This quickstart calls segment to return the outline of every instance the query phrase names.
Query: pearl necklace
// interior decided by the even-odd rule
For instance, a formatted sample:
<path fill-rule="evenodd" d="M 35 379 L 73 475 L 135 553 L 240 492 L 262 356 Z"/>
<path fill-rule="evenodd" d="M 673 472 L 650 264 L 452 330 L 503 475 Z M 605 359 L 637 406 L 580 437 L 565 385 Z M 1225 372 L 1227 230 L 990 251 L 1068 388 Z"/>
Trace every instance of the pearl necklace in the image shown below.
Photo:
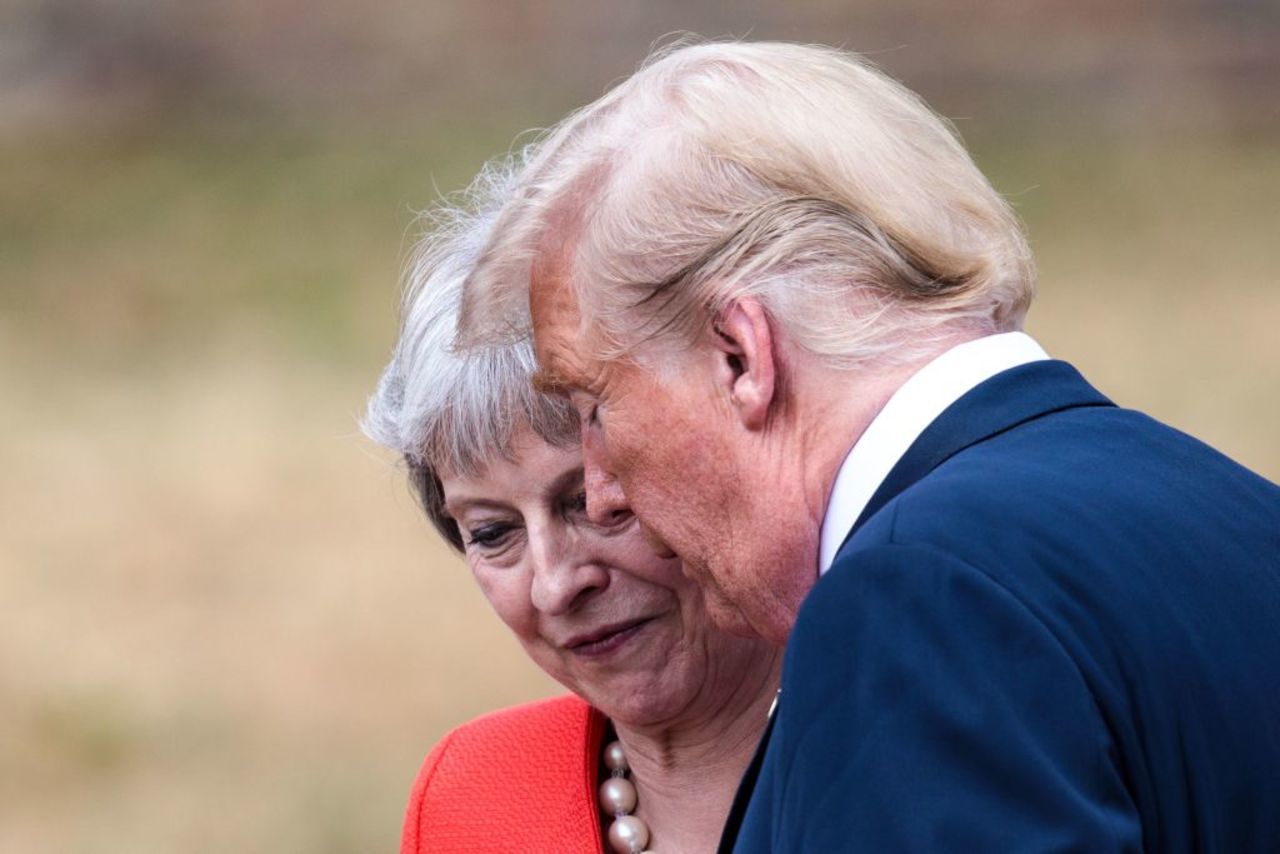
<path fill-rule="evenodd" d="M 617 854 L 653 854 L 647 847 L 650 835 L 648 825 L 633 814 L 638 800 L 636 787 L 627 778 L 629 767 L 622 744 L 618 741 L 613 741 L 604 748 L 604 764 L 610 771 L 610 777 L 601 784 L 599 792 L 600 805 L 605 813 L 614 817 L 607 831 L 609 844 Z"/>

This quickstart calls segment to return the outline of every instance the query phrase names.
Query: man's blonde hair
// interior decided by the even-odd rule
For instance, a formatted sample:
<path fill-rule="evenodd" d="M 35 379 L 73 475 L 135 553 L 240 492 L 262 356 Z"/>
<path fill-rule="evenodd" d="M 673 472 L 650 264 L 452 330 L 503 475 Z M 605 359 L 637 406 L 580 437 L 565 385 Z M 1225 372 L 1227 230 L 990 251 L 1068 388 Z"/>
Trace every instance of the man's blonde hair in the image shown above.
<path fill-rule="evenodd" d="M 1033 271 L 1029 251 L 1016 216 L 971 160 L 950 126 L 908 90 L 856 55 L 826 47 L 775 43 L 711 43 L 671 47 L 651 57 L 636 74 L 547 132 L 531 150 L 523 184 L 501 213 L 467 285 L 461 327 L 462 343 L 483 341 L 527 325 L 528 289 L 535 262 L 550 251 L 567 251 L 585 333 L 600 359 L 634 353 L 647 341 L 689 345 L 735 298 L 755 297 L 792 342 L 835 366 L 911 359 L 959 331 L 995 332 L 1019 329 L 1033 295 Z"/>

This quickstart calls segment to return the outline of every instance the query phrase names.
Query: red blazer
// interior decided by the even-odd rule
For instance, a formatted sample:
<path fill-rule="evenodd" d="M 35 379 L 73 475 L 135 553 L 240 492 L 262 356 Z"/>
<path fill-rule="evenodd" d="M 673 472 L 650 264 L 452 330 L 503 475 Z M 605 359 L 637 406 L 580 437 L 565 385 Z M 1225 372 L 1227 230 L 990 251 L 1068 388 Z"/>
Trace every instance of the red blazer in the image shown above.
<path fill-rule="evenodd" d="M 574 696 L 569 695 L 494 712 L 456 728 L 439 742 L 422 765 L 412 791 L 405 818 L 401 854 L 508 854 L 512 852 L 556 852 L 560 854 L 600 854 L 603 844 L 596 798 L 597 778 L 606 720 L 602 714 Z"/>

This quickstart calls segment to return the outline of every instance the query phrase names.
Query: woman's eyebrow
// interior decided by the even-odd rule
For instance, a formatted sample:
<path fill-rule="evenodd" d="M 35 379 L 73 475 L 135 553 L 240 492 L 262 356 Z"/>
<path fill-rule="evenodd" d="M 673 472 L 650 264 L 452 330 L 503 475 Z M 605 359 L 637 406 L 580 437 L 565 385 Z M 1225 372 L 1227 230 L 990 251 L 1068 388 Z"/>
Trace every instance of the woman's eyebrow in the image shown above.
<path fill-rule="evenodd" d="M 502 502 L 481 497 L 470 497 L 464 496 L 452 501 L 445 501 L 444 508 L 455 520 L 466 511 L 475 508 L 501 511 L 509 509 L 507 505 Z"/>
<path fill-rule="evenodd" d="M 567 397 L 570 389 L 569 385 L 553 371 L 546 368 L 538 368 L 531 377 L 531 383 L 535 391 L 545 395 L 563 397 Z"/>

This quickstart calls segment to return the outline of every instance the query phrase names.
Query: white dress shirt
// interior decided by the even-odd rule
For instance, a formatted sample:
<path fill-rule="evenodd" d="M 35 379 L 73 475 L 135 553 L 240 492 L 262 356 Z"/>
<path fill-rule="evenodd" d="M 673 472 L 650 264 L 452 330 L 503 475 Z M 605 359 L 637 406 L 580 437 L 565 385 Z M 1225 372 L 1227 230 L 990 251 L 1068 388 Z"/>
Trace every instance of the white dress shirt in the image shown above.
<path fill-rule="evenodd" d="M 949 406 L 982 382 L 1007 369 L 1049 357 L 1034 339 L 1021 331 L 993 335 L 957 345 L 934 359 L 909 378 L 890 398 L 849 451 L 836 476 L 822 525 L 819 558 L 819 574 L 826 573 L 849 531 L 891 470 L 925 429 Z"/>

